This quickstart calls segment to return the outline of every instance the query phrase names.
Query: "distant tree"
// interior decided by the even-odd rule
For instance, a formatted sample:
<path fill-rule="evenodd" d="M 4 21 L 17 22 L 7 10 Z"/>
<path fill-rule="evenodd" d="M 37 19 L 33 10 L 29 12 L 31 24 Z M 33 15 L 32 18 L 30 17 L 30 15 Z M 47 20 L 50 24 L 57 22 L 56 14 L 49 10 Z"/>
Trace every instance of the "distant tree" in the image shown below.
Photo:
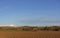
<path fill-rule="evenodd" d="M 46 28 L 45 26 L 43 30 L 48 30 L 48 29 L 47 25 Z"/>

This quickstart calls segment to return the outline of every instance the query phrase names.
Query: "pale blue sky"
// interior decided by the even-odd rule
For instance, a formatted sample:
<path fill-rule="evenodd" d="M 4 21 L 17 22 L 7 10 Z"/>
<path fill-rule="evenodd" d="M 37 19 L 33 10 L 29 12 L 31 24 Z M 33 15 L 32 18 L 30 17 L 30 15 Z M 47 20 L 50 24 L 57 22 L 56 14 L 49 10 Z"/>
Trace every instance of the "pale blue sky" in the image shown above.
<path fill-rule="evenodd" d="M 60 24 L 60 0 L 0 0 L 0 24 L 10 24 L 23 25 L 47 25 L 56 24 Z"/>

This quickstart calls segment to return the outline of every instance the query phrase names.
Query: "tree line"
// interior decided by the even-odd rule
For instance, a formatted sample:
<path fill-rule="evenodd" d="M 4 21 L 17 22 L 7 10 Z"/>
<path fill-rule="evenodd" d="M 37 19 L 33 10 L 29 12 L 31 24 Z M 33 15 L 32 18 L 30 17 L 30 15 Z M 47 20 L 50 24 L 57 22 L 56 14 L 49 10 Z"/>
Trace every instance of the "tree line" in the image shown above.
<path fill-rule="evenodd" d="M 60 26 L 48 26 L 42 27 L 38 26 L 40 27 L 34 26 L 23 26 L 19 27 L 0 27 L 0 30 L 15 30 L 26 31 L 60 31 Z"/>

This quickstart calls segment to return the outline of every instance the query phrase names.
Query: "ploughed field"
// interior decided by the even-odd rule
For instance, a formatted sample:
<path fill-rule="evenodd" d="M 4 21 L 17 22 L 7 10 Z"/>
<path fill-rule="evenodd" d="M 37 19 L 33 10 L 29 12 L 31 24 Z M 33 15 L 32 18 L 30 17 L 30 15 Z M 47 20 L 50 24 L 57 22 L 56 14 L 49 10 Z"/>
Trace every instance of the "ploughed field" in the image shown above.
<path fill-rule="evenodd" d="M 58 31 L 0 31 L 0 38 L 60 38 L 60 32 Z"/>

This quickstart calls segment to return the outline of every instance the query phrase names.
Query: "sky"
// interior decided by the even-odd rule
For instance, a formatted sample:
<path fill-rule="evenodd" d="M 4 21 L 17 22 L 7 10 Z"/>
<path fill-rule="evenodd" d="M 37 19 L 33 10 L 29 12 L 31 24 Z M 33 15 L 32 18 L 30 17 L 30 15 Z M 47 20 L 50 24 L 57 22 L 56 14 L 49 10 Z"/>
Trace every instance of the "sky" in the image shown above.
<path fill-rule="evenodd" d="M 41 26 L 48 25 L 60 25 L 60 0 L 0 0 L 0 24 L 13 24 L 22 26 L 25 25 L 29 25 L 27 26 L 32 25 L 43 25 Z"/>

